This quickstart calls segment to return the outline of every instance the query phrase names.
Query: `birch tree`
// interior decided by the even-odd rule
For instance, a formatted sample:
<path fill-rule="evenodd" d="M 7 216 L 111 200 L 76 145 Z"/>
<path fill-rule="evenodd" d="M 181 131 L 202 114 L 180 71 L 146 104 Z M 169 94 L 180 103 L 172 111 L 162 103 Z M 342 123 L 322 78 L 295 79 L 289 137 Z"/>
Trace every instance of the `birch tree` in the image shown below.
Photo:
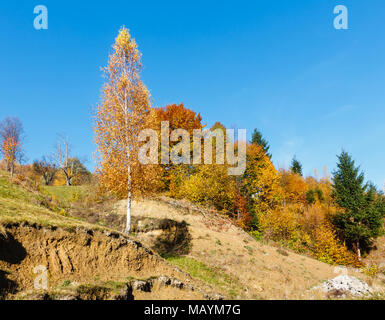
<path fill-rule="evenodd" d="M 137 138 L 141 130 L 145 128 L 146 118 L 150 107 L 149 92 L 139 77 L 142 69 L 141 56 L 136 43 L 126 28 L 122 26 L 112 48 L 107 67 L 103 69 L 106 81 L 103 87 L 101 104 L 96 108 L 94 129 L 97 148 L 97 167 L 96 171 L 102 185 L 122 198 L 127 197 L 127 218 L 125 232 L 129 234 L 131 222 L 131 201 L 133 196 L 140 189 L 144 182 L 138 158 L 139 143 Z"/>

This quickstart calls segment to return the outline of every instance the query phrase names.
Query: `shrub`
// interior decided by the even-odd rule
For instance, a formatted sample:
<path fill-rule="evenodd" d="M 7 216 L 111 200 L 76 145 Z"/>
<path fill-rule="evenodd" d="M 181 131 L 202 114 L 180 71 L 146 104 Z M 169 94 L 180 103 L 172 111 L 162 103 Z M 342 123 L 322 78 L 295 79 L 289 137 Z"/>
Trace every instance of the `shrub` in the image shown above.
<path fill-rule="evenodd" d="M 233 209 L 235 196 L 235 183 L 233 177 L 228 175 L 227 166 L 223 165 L 201 165 L 194 174 L 184 178 L 178 175 L 177 179 L 180 184 L 179 190 L 176 183 L 171 185 L 173 193 L 177 195 L 180 198 L 184 198 L 193 202 L 212 206 L 219 210 L 229 211 Z"/>
<path fill-rule="evenodd" d="M 380 270 L 377 264 L 373 263 L 373 264 L 368 265 L 364 267 L 361 269 L 363 273 L 370 277 L 375 277 L 380 271 Z"/>
<path fill-rule="evenodd" d="M 324 223 L 318 228 L 314 230 L 314 241 L 313 250 L 316 257 L 319 260 L 330 264 L 347 265 L 352 265 L 356 266 L 359 265 L 358 261 L 355 256 L 346 248 L 346 246 L 339 241 L 334 230 L 332 228 L 328 223 Z"/>
<path fill-rule="evenodd" d="M 274 210 L 270 212 L 264 213 L 259 214 L 258 217 L 260 229 L 264 234 L 266 238 L 276 241 L 280 241 L 295 240 L 296 236 L 296 231 L 299 227 L 295 218 L 295 213 L 291 210 L 285 209 L 280 210 Z"/>

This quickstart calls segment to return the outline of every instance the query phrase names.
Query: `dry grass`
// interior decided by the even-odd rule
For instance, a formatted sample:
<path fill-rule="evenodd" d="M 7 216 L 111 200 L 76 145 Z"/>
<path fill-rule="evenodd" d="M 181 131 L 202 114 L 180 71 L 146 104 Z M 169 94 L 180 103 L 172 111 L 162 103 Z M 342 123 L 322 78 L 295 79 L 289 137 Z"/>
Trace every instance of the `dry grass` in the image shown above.
<path fill-rule="evenodd" d="M 3 225 L 0 224 L 0 235 L 4 237 L 6 237 L 7 233 L 6 234 L 6 230 Z"/>
<path fill-rule="evenodd" d="M 184 202 L 165 198 L 133 202 L 132 212 L 133 218 L 147 218 L 170 219 L 179 222 L 186 221 L 191 238 L 189 254 L 181 257 L 168 257 L 169 262 L 179 267 L 200 281 L 208 284 L 216 290 L 232 298 L 255 299 L 319 299 L 325 297 L 309 289 L 325 280 L 335 277 L 334 267 L 310 258 L 289 251 L 266 245 L 256 240 L 225 218 Z M 100 229 L 110 229 L 75 218 L 59 214 L 48 209 L 44 201 L 44 195 L 11 183 L 7 174 L 0 172 L 0 234 L 5 234 L 5 228 L 6 224 L 23 223 L 34 224 L 71 230 L 81 228 L 93 230 Z M 135 235 L 139 241 L 151 246 L 158 235 L 156 230 L 153 232 L 139 233 Z M 73 197 L 73 189 L 63 188 L 48 190 L 69 203 Z M 114 209 L 120 217 L 124 219 L 126 201 L 121 201 Z M 363 274 L 358 274 L 352 270 L 348 273 L 359 278 L 364 278 Z M 381 279 L 372 279 L 373 284 L 378 285 Z"/>
<path fill-rule="evenodd" d="M 191 249 L 188 256 L 169 260 L 188 272 L 192 272 L 189 267 L 180 263 L 185 261 L 177 259 L 191 259 L 206 266 L 217 273 L 233 279 L 233 283 L 236 288 L 234 298 L 251 299 L 319 299 L 323 296 L 310 289 L 324 281 L 337 276 L 332 266 L 308 257 L 261 243 L 256 240 L 225 218 L 206 213 L 200 210 L 183 208 L 178 204 L 174 206 L 175 200 L 170 199 L 163 201 L 156 200 L 133 201 L 132 216 L 137 217 L 168 218 L 179 222 L 186 221 L 191 237 Z M 157 233 L 148 232 L 135 235 L 139 240 L 150 246 L 157 237 Z M 221 292 L 228 295 L 228 290 L 223 291 L 223 286 L 213 284 Z M 125 212 L 125 202 L 121 201 L 120 206 L 121 215 Z M 349 273 L 357 277 L 358 273 L 353 270 Z M 358 274 L 361 279 L 363 274 Z"/>
<path fill-rule="evenodd" d="M 65 211 L 61 214 L 53 211 L 47 208 L 46 203 L 47 200 L 45 196 L 37 191 L 33 192 L 23 187 L 13 183 L 9 179 L 8 174 L 0 171 L 0 233 L 2 229 L 1 225 L 4 225 L 16 223 L 24 223 L 41 225 L 42 226 L 62 228 L 68 230 L 72 230 L 76 228 L 82 228 L 94 230 L 107 229 L 101 226 L 88 223 L 76 218 L 66 216 Z"/>

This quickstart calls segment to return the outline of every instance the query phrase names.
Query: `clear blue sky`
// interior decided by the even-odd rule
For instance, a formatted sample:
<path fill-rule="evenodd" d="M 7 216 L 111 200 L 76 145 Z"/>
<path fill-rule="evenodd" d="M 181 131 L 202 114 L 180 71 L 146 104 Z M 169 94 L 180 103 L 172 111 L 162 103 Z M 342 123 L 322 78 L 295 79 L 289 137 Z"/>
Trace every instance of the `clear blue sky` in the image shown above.
<path fill-rule="evenodd" d="M 287 167 L 294 153 L 302 163 L 305 175 L 312 175 L 315 167 L 321 174 L 325 164 L 329 171 L 335 168 L 336 156 L 343 148 L 350 152 L 366 173 L 366 177 L 382 188 L 385 181 L 384 159 L 385 153 L 385 2 L 381 0 L 312 0 L 196 1 L 55 1 L 51 0 L 21 1 L 2 0 L 0 4 L 0 119 L 10 115 L 19 117 L 23 122 L 27 136 L 25 146 L 29 162 L 52 151 L 57 133 L 66 133 L 74 146 L 74 153 L 80 157 L 89 156 L 88 167 L 93 168 L 92 154 L 94 150 L 91 115 L 91 108 L 99 102 L 102 82 L 100 67 L 105 66 L 110 48 L 121 25 L 128 27 L 135 38 L 143 55 L 143 79 L 150 90 L 155 107 L 181 102 L 203 116 L 204 122 L 211 126 L 217 120 L 230 127 L 247 128 L 249 137 L 253 128 L 258 127 L 270 143 L 275 165 Z M 347 5 L 349 12 L 349 30 L 336 30 L 333 26 L 333 8 L 340 4 Z M 33 27 L 33 8 L 40 3 L 48 7 L 49 29 L 37 31 Z"/>

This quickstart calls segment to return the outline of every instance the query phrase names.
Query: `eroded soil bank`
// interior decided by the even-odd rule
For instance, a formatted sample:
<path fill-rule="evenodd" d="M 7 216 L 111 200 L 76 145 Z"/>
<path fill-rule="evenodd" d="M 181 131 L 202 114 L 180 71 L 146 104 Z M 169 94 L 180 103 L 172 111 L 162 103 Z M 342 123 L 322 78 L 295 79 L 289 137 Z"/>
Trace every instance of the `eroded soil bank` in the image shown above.
<path fill-rule="evenodd" d="M 183 285 L 179 288 L 166 285 L 168 291 L 172 291 L 189 288 L 185 298 L 204 298 L 204 293 L 200 290 L 191 290 L 193 281 L 189 275 L 170 265 L 140 243 L 131 239 L 120 233 L 107 231 L 93 231 L 81 229 L 72 230 L 66 230 L 54 228 L 46 228 L 35 225 L 21 224 L 5 225 L 5 233 L 0 236 L 0 296 L 5 297 L 19 292 L 33 290 L 35 278 L 39 275 L 34 273 L 35 266 L 43 266 L 47 268 L 48 274 L 49 289 L 58 287 L 63 283 L 99 283 L 115 281 L 132 281 L 132 279 L 146 279 L 166 276 L 174 281 L 192 284 L 188 286 Z M 158 298 L 168 298 L 159 293 L 153 292 L 153 297 Z M 183 299 L 183 293 L 179 292 L 176 298 Z M 136 290 L 141 292 L 140 296 L 147 291 Z M 159 288 L 156 284 L 153 288 Z"/>

